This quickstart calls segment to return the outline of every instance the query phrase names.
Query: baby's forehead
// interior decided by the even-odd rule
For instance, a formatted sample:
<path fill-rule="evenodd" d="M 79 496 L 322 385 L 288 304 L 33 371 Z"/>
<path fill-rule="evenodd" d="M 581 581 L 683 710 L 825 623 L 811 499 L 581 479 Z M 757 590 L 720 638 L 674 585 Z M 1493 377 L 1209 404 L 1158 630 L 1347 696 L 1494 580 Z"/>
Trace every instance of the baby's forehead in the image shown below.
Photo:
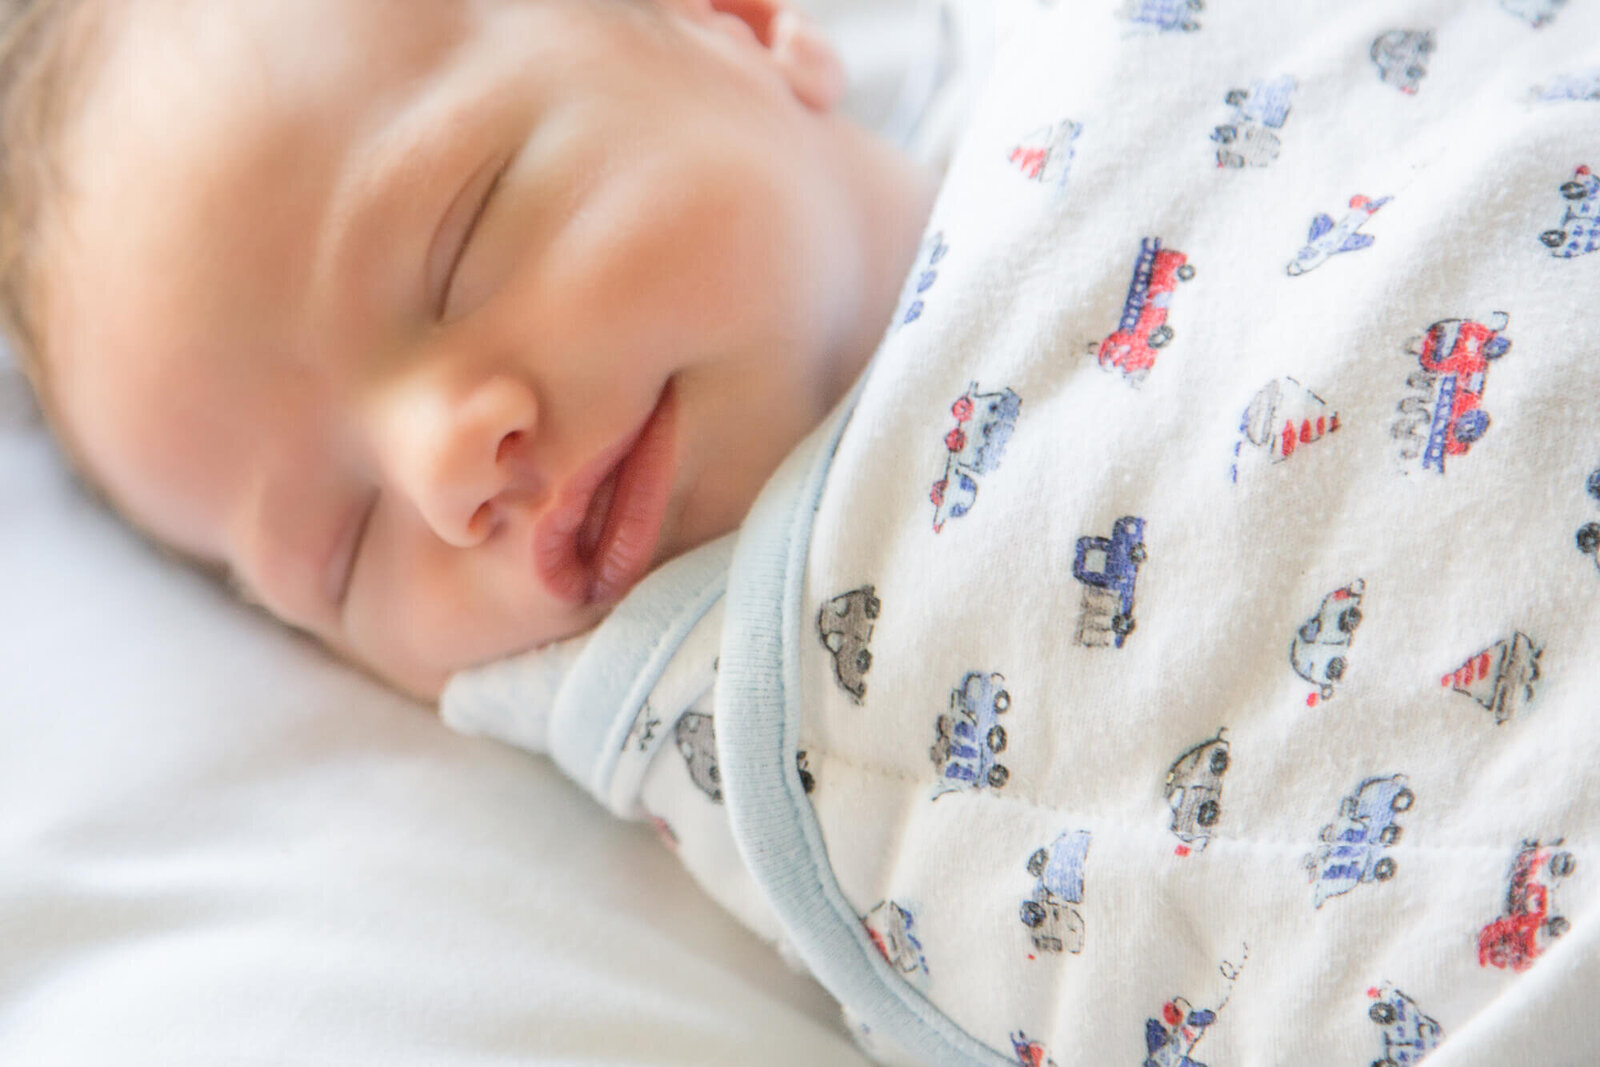
<path fill-rule="evenodd" d="M 127 512 L 132 467 L 177 465 L 183 440 L 172 440 L 173 454 L 131 454 L 130 442 L 152 450 L 167 436 L 138 409 L 156 404 L 169 420 L 209 420 L 209 403 L 272 394 L 279 380 L 294 375 L 291 310 L 306 306 L 307 277 L 342 162 L 376 110 L 414 88 L 451 48 L 459 3 L 419 0 L 417 21 L 394 19 L 396 5 L 377 0 L 140 0 L 121 9 L 71 124 L 62 130 L 61 163 L 67 180 L 57 225 L 44 235 L 52 404 L 81 461 Z M 156 511 L 182 512 L 176 501 L 132 517 L 172 542 Z M 215 427 L 199 436 L 223 440 L 225 427 Z M 392 45 L 376 36 L 387 25 Z"/>

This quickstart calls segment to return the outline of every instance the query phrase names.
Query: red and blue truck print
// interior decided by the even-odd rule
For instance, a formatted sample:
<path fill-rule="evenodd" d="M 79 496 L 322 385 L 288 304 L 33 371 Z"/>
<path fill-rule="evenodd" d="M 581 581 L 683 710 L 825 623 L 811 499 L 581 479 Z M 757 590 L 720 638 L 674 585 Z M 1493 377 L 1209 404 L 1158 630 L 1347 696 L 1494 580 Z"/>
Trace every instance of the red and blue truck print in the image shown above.
<path fill-rule="evenodd" d="M 1390 880 L 1396 872 L 1396 861 L 1385 853 L 1400 837 L 1402 829 L 1395 817 L 1413 806 L 1415 797 L 1402 773 L 1365 779 L 1354 794 L 1342 798 L 1338 819 L 1322 828 L 1320 848 L 1307 858 L 1305 864 L 1313 884 L 1314 905 L 1318 908 L 1328 899 L 1348 892 L 1361 883 Z"/>
<path fill-rule="evenodd" d="M 1445 473 L 1447 456 L 1464 456 L 1489 428 L 1491 418 L 1482 406 L 1489 365 L 1509 352 L 1511 341 L 1502 334 L 1509 322 L 1506 313 L 1495 311 L 1484 322 L 1468 319 L 1445 319 L 1432 323 L 1421 337 L 1408 342 L 1407 351 L 1415 355 L 1420 368 L 1406 379 L 1410 393 L 1397 404 L 1399 415 L 1390 432 L 1399 442 L 1402 461 L 1420 460 L 1422 469 Z"/>
<path fill-rule="evenodd" d="M 1551 250 L 1551 255 L 1558 258 L 1571 258 L 1600 250 L 1600 178 L 1588 165 L 1580 165 L 1575 171 L 1572 179 L 1562 184 L 1560 191 L 1564 204 L 1563 217 L 1555 226 L 1541 233 L 1540 241 Z"/>
<path fill-rule="evenodd" d="M 1117 330 L 1090 348 L 1102 369 L 1121 371 L 1125 379 L 1134 384 L 1141 382 L 1155 364 L 1159 350 L 1172 341 L 1175 332 L 1167 323 L 1168 307 L 1178 282 L 1191 280 L 1196 273 L 1184 253 L 1163 247 L 1159 238 L 1142 238 Z"/>
<path fill-rule="evenodd" d="M 1569 876 L 1575 868 L 1575 860 L 1571 852 L 1561 848 L 1562 838 L 1546 844 L 1536 840 L 1523 840 L 1509 871 L 1503 914 L 1480 930 L 1478 952 L 1479 966 L 1524 971 L 1571 926 L 1566 918 L 1556 913 L 1553 897 L 1557 883 Z"/>
<path fill-rule="evenodd" d="M 1494 312 L 1486 324 L 1464 319 L 1442 320 L 1431 325 L 1425 335 L 1418 358 L 1423 370 L 1437 376 L 1437 396 L 1421 466 L 1444 473 L 1446 455 L 1464 455 L 1489 427 L 1489 414 L 1481 407 L 1489 363 L 1507 353 L 1512 343 L 1501 334 L 1509 320 L 1504 312 Z"/>
<path fill-rule="evenodd" d="M 1194 1009 L 1188 1001 L 1181 997 L 1176 997 L 1164 1004 L 1160 1018 L 1147 1018 L 1145 1025 L 1145 1040 L 1147 1051 L 1142 1067 L 1207 1067 L 1194 1059 L 1192 1054 L 1207 1030 L 1217 1020 L 1218 1012 L 1210 1009 Z"/>
<path fill-rule="evenodd" d="M 1134 598 L 1139 568 L 1148 558 L 1144 541 L 1145 519 L 1134 516 L 1125 516 L 1115 520 L 1111 537 L 1083 536 L 1076 541 L 1073 576 L 1085 586 L 1077 636 L 1079 643 L 1087 647 L 1123 646 L 1127 636 L 1135 629 Z"/>
<path fill-rule="evenodd" d="M 1009 777 L 1009 771 L 994 758 L 1006 749 L 1007 735 L 998 718 L 1009 709 L 1011 700 L 1002 674 L 970 671 L 952 691 L 949 712 L 939 716 L 936 725 L 936 740 L 930 751 L 931 760 L 939 773 L 940 782 L 933 799 L 953 791 L 975 791 L 987 788 L 1002 789 Z"/>
<path fill-rule="evenodd" d="M 1080 830 L 1061 833 L 1049 847 L 1036 849 L 1026 864 L 1027 871 L 1037 879 L 1032 895 L 1020 905 L 1020 921 L 1030 930 L 1032 943 L 1038 951 L 1046 953 L 1080 953 L 1083 947 L 1085 934 L 1085 921 L 1079 908 L 1084 898 L 1084 867 L 1091 840 L 1090 831 Z"/>
<path fill-rule="evenodd" d="M 944 436 L 946 459 L 943 475 L 931 486 L 930 498 L 935 507 L 933 527 L 937 534 L 950 519 L 965 516 L 976 502 L 978 477 L 998 469 L 1020 413 L 1021 398 L 1009 388 L 987 393 L 978 392 L 978 382 L 971 382 L 966 392 L 950 406 L 957 425 Z"/>
<path fill-rule="evenodd" d="M 1369 1019 L 1381 1029 L 1383 1045 L 1380 1056 L 1372 1062 L 1372 1067 L 1412 1067 L 1437 1047 L 1443 1037 L 1443 1031 L 1434 1019 L 1422 1013 L 1412 999 L 1386 981 L 1381 987 L 1368 988 L 1367 995 L 1373 1001 L 1368 1010 Z"/>

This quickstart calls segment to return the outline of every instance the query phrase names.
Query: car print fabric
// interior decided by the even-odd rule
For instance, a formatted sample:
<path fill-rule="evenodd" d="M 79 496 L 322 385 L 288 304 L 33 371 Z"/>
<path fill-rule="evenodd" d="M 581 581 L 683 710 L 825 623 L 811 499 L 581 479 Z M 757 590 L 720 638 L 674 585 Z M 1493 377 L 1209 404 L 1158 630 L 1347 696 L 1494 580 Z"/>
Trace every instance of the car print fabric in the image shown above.
<path fill-rule="evenodd" d="M 547 750 L 619 814 L 648 819 L 718 898 L 808 966 L 842 1003 L 865 1045 L 889 1062 L 1035 1065 L 1491 1064 L 1600 1062 L 1585 992 L 1600 985 L 1600 569 L 1600 89 L 1600 4 L 1542 0 L 1287 5 L 1256 0 L 1012 4 L 995 80 L 953 162 L 892 325 L 858 389 L 773 478 L 738 536 L 655 574 L 555 670 L 546 654 L 458 679 L 444 707 L 451 722 Z M 487 699 L 495 669 L 519 699 Z"/>

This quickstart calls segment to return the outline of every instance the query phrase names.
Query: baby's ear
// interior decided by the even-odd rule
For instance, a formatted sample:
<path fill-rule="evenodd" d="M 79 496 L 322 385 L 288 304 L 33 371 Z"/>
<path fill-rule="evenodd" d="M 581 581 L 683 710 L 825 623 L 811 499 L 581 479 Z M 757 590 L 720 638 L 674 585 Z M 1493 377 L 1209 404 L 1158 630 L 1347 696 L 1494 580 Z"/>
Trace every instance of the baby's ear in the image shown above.
<path fill-rule="evenodd" d="M 734 38 L 753 41 L 766 51 L 773 66 L 785 79 L 798 100 L 806 107 L 819 112 L 831 111 L 843 96 L 846 80 L 841 62 L 817 23 L 807 15 L 776 0 L 671 0 L 675 5 Z"/>

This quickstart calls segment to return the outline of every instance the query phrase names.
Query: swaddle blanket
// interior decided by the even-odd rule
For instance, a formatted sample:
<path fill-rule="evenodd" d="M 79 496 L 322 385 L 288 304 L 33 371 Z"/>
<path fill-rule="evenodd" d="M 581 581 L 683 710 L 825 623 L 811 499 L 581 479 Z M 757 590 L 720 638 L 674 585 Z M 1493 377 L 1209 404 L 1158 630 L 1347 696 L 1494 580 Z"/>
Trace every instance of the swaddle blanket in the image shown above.
<path fill-rule="evenodd" d="M 758 928 L 786 941 L 872 1036 L 917 1062 L 1131 1065 L 1593 1063 L 1600 1050 L 1583 1001 L 1600 983 L 1600 715 L 1600 310 L 1600 5 L 1527 0 L 1311 5 L 1139 1 L 1043 6 L 1008 38 L 991 93 L 955 160 L 894 323 L 858 392 L 777 473 L 739 535 L 656 574 L 556 673 L 545 747 L 618 812 L 651 814 L 707 882 Z M 725 815 L 748 875 L 717 872 L 713 829 Z M 469 678 L 446 713 L 471 727 Z"/>

